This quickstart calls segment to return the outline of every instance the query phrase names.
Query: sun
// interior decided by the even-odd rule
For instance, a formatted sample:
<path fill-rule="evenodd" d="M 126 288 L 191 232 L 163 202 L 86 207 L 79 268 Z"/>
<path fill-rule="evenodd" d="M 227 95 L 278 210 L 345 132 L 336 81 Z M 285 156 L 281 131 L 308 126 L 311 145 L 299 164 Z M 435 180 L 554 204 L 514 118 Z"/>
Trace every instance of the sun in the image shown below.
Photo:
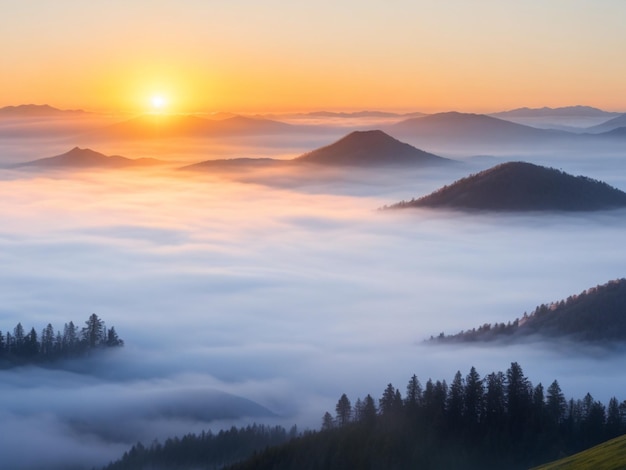
<path fill-rule="evenodd" d="M 166 99 L 161 95 L 153 95 L 150 100 L 153 110 L 157 111 L 161 111 L 166 107 L 167 103 Z"/>

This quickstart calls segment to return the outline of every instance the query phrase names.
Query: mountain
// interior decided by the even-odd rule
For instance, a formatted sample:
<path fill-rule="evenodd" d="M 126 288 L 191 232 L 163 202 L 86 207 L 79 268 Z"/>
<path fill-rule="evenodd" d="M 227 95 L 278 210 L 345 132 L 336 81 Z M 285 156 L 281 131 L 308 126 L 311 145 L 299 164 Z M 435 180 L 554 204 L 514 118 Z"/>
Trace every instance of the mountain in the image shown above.
<path fill-rule="evenodd" d="M 582 176 L 573 176 L 561 171 L 524 162 L 507 162 L 469 176 L 455 182 L 419 199 L 395 204 L 390 208 L 422 207 L 464 210 L 513 211 L 587 211 L 626 207 L 626 193 L 612 187 L 605 183 Z"/>
<path fill-rule="evenodd" d="M 345 112 L 316 111 L 302 114 L 304 116 L 338 118 L 376 118 L 417 117 L 425 116 L 427 114 L 418 112 L 408 113 L 398 113 L 379 111 L 367 111 Z"/>
<path fill-rule="evenodd" d="M 61 155 L 39 159 L 16 165 L 17 168 L 50 168 L 48 169 L 61 168 L 123 168 L 135 166 L 140 166 L 153 165 L 161 163 L 159 160 L 149 158 L 131 159 L 121 156 L 107 156 L 87 148 L 83 149 L 76 147 L 71 150 Z"/>
<path fill-rule="evenodd" d="M 63 110 L 55 108 L 46 104 L 42 105 L 28 104 L 23 105 L 13 106 L 8 106 L 0 108 L 0 117 L 22 118 L 35 117 L 51 117 L 66 116 L 86 114 L 86 112 L 82 110 Z"/>
<path fill-rule="evenodd" d="M 233 158 L 231 159 L 222 159 L 208 160 L 182 167 L 180 170 L 198 171 L 211 170 L 231 170 L 274 167 L 283 165 L 291 161 L 288 161 L 269 158 Z"/>
<path fill-rule="evenodd" d="M 394 119 L 405 119 L 413 117 L 420 117 L 428 115 L 420 112 L 399 113 L 383 111 L 369 110 L 363 111 L 346 112 L 326 111 L 317 111 L 281 114 L 263 114 L 252 116 L 268 119 L 287 119 L 310 118 L 335 119 Z"/>
<path fill-rule="evenodd" d="M 623 435 L 568 457 L 536 467 L 530 470 L 596 470 L 600 469 L 613 470 L 626 468 L 626 435 Z"/>
<path fill-rule="evenodd" d="M 233 427 L 214 433 L 209 431 L 198 434 L 187 434 L 180 438 L 169 438 L 162 444 L 155 441 L 149 446 L 139 444 L 135 445 L 118 460 L 107 465 L 103 470 L 156 469 L 222 469 L 226 465 L 243 460 L 271 446 L 277 446 L 289 440 L 295 432 L 295 428 L 290 432 L 279 426 L 273 427 L 255 424 L 250 426 L 238 428 Z"/>
<path fill-rule="evenodd" d="M 369 166 L 392 165 L 435 165 L 453 162 L 451 160 L 434 155 L 416 148 L 408 144 L 401 142 L 380 130 L 372 130 L 370 131 L 355 131 L 345 136 L 339 140 L 327 146 L 312 151 L 296 158 L 293 162 L 337 166 Z"/>
<path fill-rule="evenodd" d="M 258 119 L 240 116 L 235 116 L 224 119 L 205 119 L 194 116 L 186 115 L 151 114 L 140 116 L 102 129 L 98 134 L 108 137 L 138 139 L 168 138 L 246 135 L 279 134 L 289 132 L 297 127 L 281 122 L 265 119 Z"/>
<path fill-rule="evenodd" d="M 538 306 L 531 314 L 525 314 L 506 325 L 504 323 L 492 325 L 488 324 L 450 336 L 440 335 L 437 341 L 481 342 L 499 339 L 509 341 L 515 341 L 531 335 L 539 335 L 547 338 L 564 337 L 579 341 L 602 343 L 626 341 L 626 279 L 622 278 L 588 289 L 577 295 L 573 295 L 564 300 Z"/>
<path fill-rule="evenodd" d="M 590 133 L 602 133 L 614 130 L 618 128 L 626 126 L 626 114 L 622 114 L 601 124 L 587 128 L 586 131 Z"/>
<path fill-rule="evenodd" d="M 492 113 L 489 115 L 497 118 L 522 117 L 594 117 L 605 117 L 608 119 L 621 113 L 609 112 L 593 107 L 577 105 L 573 106 L 554 108 L 547 107 L 537 108 L 532 108 L 524 107 L 502 112 Z"/>
<path fill-rule="evenodd" d="M 508 142 L 515 143 L 569 137 L 573 136 L 569 133 L 562 131 L 540 129 L 481 114 L 473 114 L 454 112 L 446 112 L 405 120 L 388 127 L 389 132 L 395 135 L 417 137 L 427 142 L 437 141 L 444 142 L 452 140 L 470 143 L 504 143 Z"/>
<path fill-rule="evenodd" d="M 624 127 L 619 127 L 609 131 L 598 134 L 597 135 L 601 137 L 620 138 L 626 137 L 626 126 L 622 126 Z"/>

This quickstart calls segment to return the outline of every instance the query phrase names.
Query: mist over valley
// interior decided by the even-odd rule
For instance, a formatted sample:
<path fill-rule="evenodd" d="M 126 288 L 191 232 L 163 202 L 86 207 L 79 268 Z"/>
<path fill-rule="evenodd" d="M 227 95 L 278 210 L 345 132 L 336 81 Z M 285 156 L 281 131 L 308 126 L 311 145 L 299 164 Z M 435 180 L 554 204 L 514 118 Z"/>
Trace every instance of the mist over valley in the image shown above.
<path fill-rule="evenodd" d="M 487 323 L 506 323 L 537 306 L 625 276 L 626 254 L 622 248 L 626 221 L 624 208 L 589 212 L 471 213 L 423 208 L 401 211 L 378 211 L 378 207 L 428 194 L 463 177 L 509 161 L 525 160 L 606 182 L 622 191 L 626 189 L 626 163 L 622 141 L 603 141 L 597 147 L 549 142 L 531 151 L 517 140 L 498 154 L 473 139 L 464 153 L 436 153 L 454 138 L 443 133 L 440 142 L 371 130 L 383 127 L 369 112 L 365 117 L 318 116 L 314 119 L 351 119 L 356 129 L 326 123 L 298 134 L 217 135 L 131 141 L 85 133 L 39 133 L 27 122 L 9 124 L 23 130 L 0 140 L 0 185 L 1 331 L 8 332 L 20 321 L 26 330 L 83 318 L 94 312 L 114 325 L 124 340 L 124 347 L 91 358 L 63 361 L 51 367 L 33 364 L 1 371 L 0 452 L 9 468 L 92 468 L 117 458 L 134 443 L 255 422 L 318 429 L 324 411 L 332 408 L 341 392 L 355 397 L 380 392 L 381 384 L 391 382 L 401 389 L 414 372 L 421 379 L 448 377 L 474 366 L 484 375 L 519 361 L 528 375 L 546 384 L 557 378 L 567 396 L 591 395 L 605 402 L 626 385 L 618 370 L 625 354 L 620 346 L 609 352 L 592 347 L 569 348 L 554 337 L 543 344 L 432 345 L 424 340 L 443 331 L 455 332 Z M 453 162 L 431 165 L 397 164 L 404 155 L 419 156 L 454 158 Z M 30 454 L 16 450 L 25 439 L 36 443 L 39 452 Z M 159 165 L 129 165 L 143 158 L 159 159 Z M 74 126 L 72 119 L 55 117 L 54 126 Z M 382 150 L 370 141 L 352 138 L 374 135 Z M 317 155 L 320 163 L 294 163 Z M 203 162 L 200 171 L 179 170 Z M 384 120 L 407 117 L 383 115 Z"/>

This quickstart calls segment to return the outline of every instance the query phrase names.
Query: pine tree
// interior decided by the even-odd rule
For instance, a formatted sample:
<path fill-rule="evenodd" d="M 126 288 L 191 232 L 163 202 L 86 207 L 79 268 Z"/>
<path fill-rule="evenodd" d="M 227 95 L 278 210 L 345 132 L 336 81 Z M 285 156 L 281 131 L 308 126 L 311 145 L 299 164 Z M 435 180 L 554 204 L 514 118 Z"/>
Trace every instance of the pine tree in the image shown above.
<path fill-rule="evenodd" d="M 465 385 L 460 371 L 457 371 L 453 380 L 450 385 L 447 399 L 446 408 L 447 420 L 452 429 L 455 429 L 460 427 L 463 417 L 463 413 L 465 404 L 464 391 Z"/>
<path fill-rule="evenodd" d="M 616 397 L 612 397 L 609 402 L 607 412 L 606 426 L 607 438 L 608 439 L 619 436 L 623 433 L 624 426 L 621 415 L 618 401 Z"/>
<path fill-rule="evenodd" d="M 344 392 L 336 405 L 336 418 L 338 426 L 344 426 L 350 422 L 352 411 L 351 402 Z"/>
<path fill-rule="evenodd" d="M 64 325 L 64 330 L 62 339 L 63 351 L 66 354 L 74 354 L 78 351 L 78 347 L 79 343 L 77 329 L 73 322 L 71 321 Z"/>
<path fill-rule="evenodd" d="M 421 404 L 422 402 L 422 392 L 423 394 L 422 386 L 419 380 L 415 374 L 414 374 L 409 381 L 407 385 L 405 401 L 405 405 L 409 413 L 413 415 Z"/>
<path fill-rule="evenodd" d="M 47 357 L 52 356 L 54 352 L 55 334 L 52 326 L 49 322 L 48 325 L 42 330 L 41 339 L 41 346 L 40 351 L 42 355 Z"/>
<path fill-rule="evenodd" d="M 491 429 L 497 429 L 501 423 L 506 411 L 506 401 L 504 387 L 505 378 L 503 372 L 493 372 L 487 376 L 486 381 L 485 406 L 485 424 Z"/>
<path fill-rule="evenodd" d="M 562 392 L 557 380 L 554 380 L 547 390 L 546 412 L 550 423 L 554 425 L 559 425 L 564 421 L 567 408 L 566 400 Z"/>
<path fill-rule="evenodd" d="M 86 344 L 88 349 L 93 349 L 101 345 L 104 341 L 104 333 L 105 335 L 104 323 L 94 312 L 85 323 L 87 325 L 82 329 L 81 334 L 82 339 Z"/>
<path fill-rule="evenodd" d="M 14 329 L 13 338 L 14 345 L 13 346 L 13 353 L 18 356 L 23 355 L 24 349 L 24 343 L 25 335 L 23 327 L 21 323 L 18 323 Z"/>
<path fill-rule="evenodd" d="M 33 326 L 28 334 L 24 337 L 23 355 L 30 359 L 36 357 L 39 351 L 39 344 L 37 334 Z"/>
<path fill-rule="evenodd" d="M 377 409 L 373 398 L 368 394 L 363 401 L 363 410 L 362 414 L 363 416 L 362 421 L 367 424 L 370 425 L 375 423 L 377 414 Z"/>
<path fill-rule="evenodd" d="M 389 383 L 384 391 L 382 396 L 379 400 L 379 407 L 380 413 L 384 415 L 393 413 L 394 409 L 394 405 L 396 401 L 396 391 L 393 385 Z"/>
<path fill-rule="evenodd" d="M 521 367 L 517 362 L 513 362 L 506 373 L 506 398 L 508 419 L 510 428 L 514 435 L 521 434 L 527 422 L 531 409 L 531 394 L 532 386 L 529 381 L 524 375 Z"/>
<path fill-rule="evenodd" d="M 117 334 L 114 327 L 113 326 L 107 330 L 107 333 L 106 346 L 111 347 L 123 346 L 124 344 L 123 340 L 120 339 Z"/>
<path fill-rule="evenodd" d="M 465 408 L 464 412 L 465 420 L 469 425 L 471 430 L 474 430 L 482 418 L 484 413 L 483 406 L 483 401 L 484 391 L 483 382 L 475 368 L 476 367 L 472 367 L 465 380 L 464 404 Z"/>
<path fill-rule="evenodd" d="M 329 430 L 333 428 L 334 426 L 334 421 L 332 415 L 328 412 L 326 412 L 323 417 L 322 422 L 322 430 Z"/>

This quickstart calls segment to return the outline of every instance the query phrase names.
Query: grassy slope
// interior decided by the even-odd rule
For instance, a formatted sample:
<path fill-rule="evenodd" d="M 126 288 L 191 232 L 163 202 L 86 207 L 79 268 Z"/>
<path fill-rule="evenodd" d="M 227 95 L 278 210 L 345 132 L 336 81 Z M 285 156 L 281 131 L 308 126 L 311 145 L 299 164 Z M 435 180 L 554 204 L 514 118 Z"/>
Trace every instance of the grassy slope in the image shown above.
<path fill-rule="evenodd" d="M 531 470 L 567 470 L 571 469 L 582 470 L 614 470 L 626 468 L 626 434 L 574 455 L 537 467 Z"/>

